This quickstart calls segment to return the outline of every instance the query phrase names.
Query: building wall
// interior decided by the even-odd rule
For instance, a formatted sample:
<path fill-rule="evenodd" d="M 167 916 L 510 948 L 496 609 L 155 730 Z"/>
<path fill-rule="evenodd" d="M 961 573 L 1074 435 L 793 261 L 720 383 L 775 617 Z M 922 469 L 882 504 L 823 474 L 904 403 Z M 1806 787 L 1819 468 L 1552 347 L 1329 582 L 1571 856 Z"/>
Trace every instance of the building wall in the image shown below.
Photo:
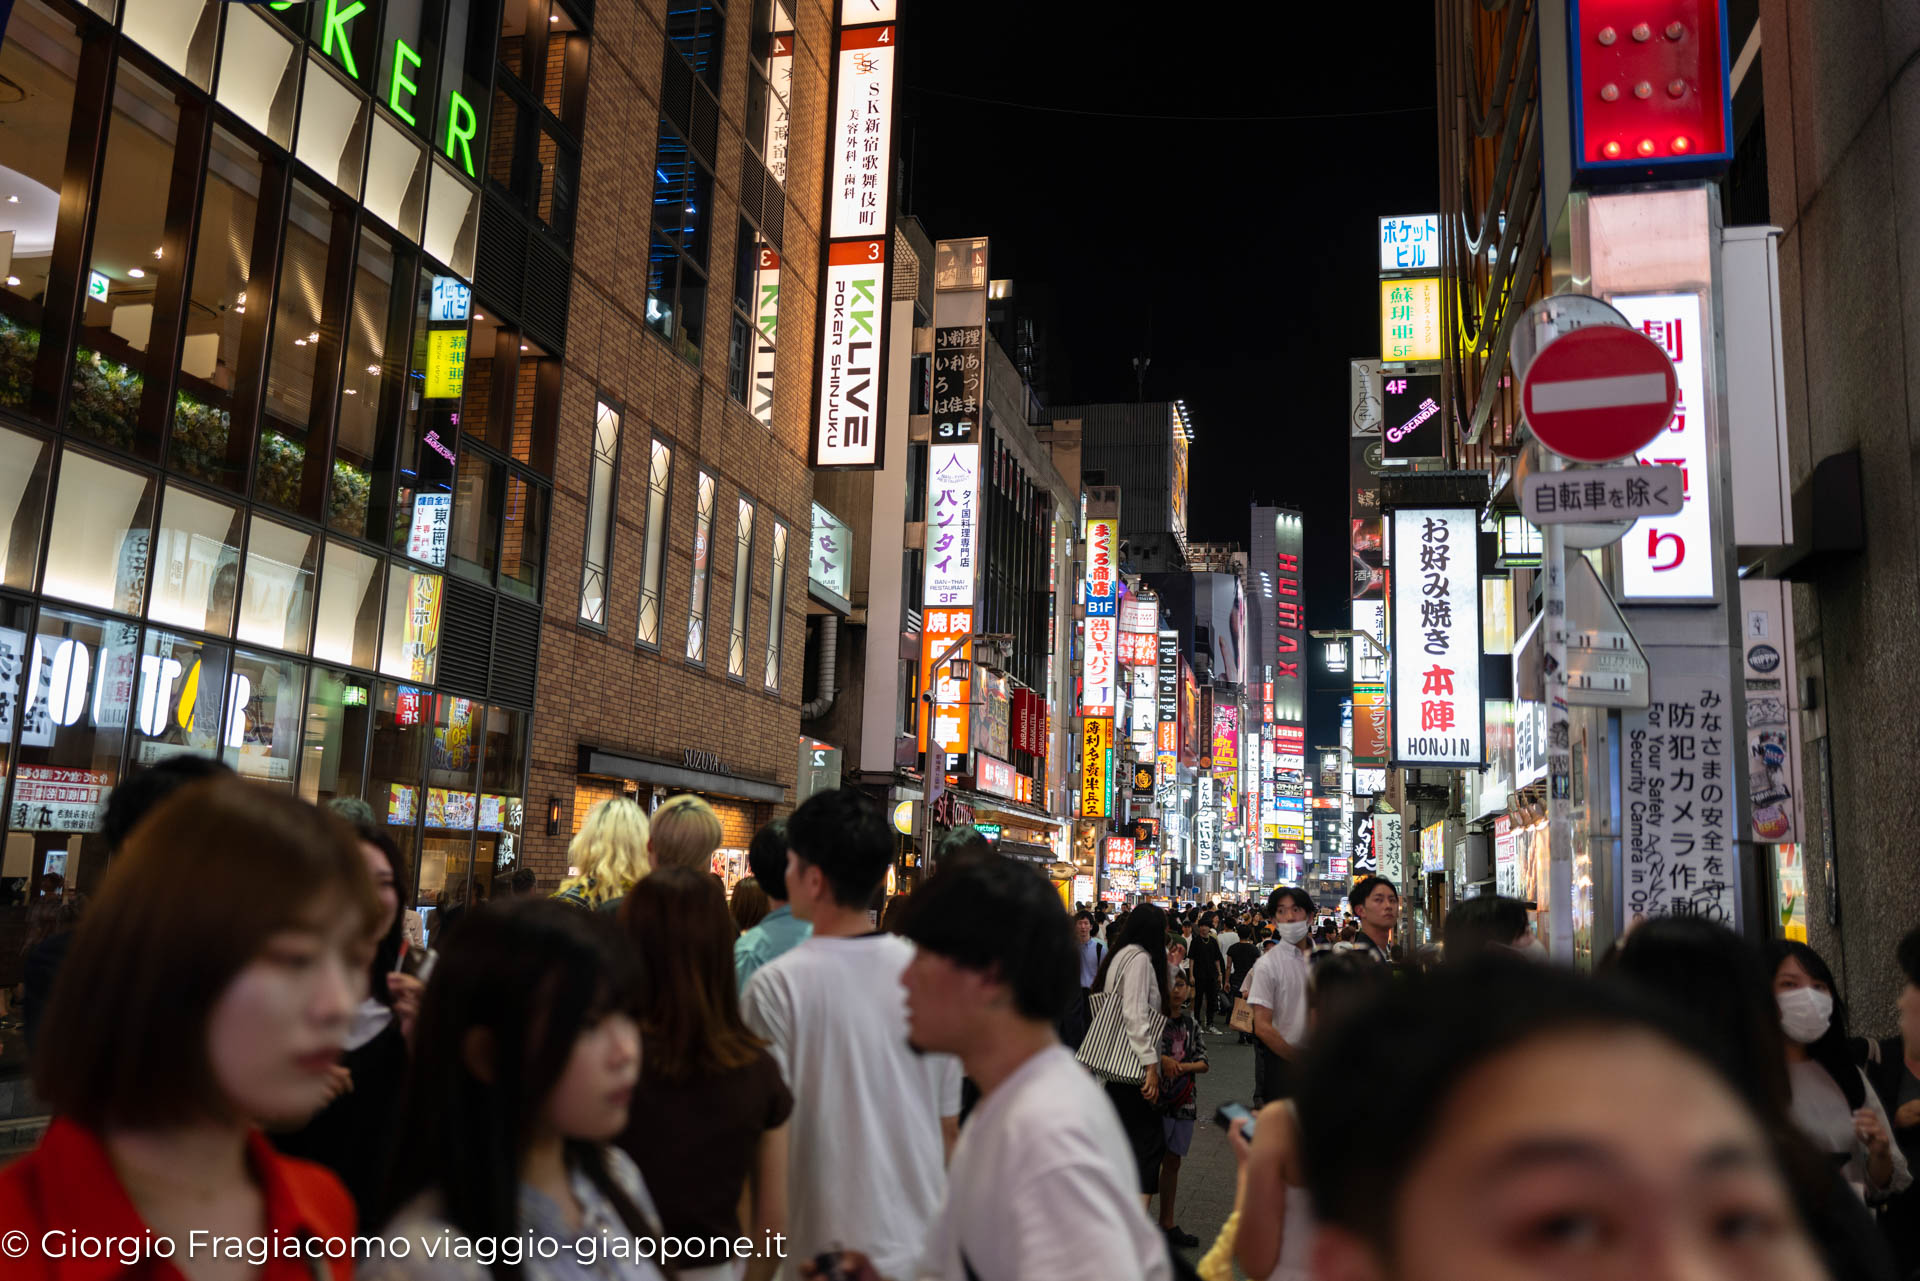
<path fill-rule="evenodd" d="M 665 34 L 665 0 L 643 0 L 639 5 L 609 6 L 602 16 L 589 84 L 570 339 L 564 386 L 531 784 L 535 812 L 558 797 L 563 834 L 571 829 L 578 750 L 585 745 L 677 765 L 687 749 L 714 754 L 739 776 L 791 788 L 794 781 L 805 644 L 806 559 L 812 486 L 806 460 L 831 25 L 824 0 L 797 0 L 789 165 L 782 240 L 781 299 L 772 430 L 765 428 L 727 393 L 726 319 L 732 294 L 748 64 L 747 6 L 732 7 L 724 42 L 704 350 L 698 368 L 679 356 L 645 322 L 646 263 Z M 578 622 L 596 396 L 624 406 L 605 631 Z M 651 434 L 674 447 L 663 578 L 660 648 L 655 652 L 636 646 Z M 704 667 L 685 659 L 695 536 L 696 468 L 716 477 Z M 756 502 L 744 682 L 726 675 L 739 494 Z M 531 861 L 545 882 L 565 872 L 565 835 L 548 837 L 542 824 L 529 841 Z M 769 600 L 772 521 L 790 528 L 784 593 Z M 783 618 L 778 690 L 763 688 L 769 617 L 776 608 Z"/>
<path fill-rule="evenodd" d="M 1793 591 L 1799 671 L 1815 680 L 1821 705 L 1806 727 L 1805 781 L 1810 939 L 1839 973 L 1859 1030 L 1887 1032 L 1902 980 L 1892 958 L 1900 934 L 1920 923 L 1920 880 L 1914 873 L 1913 833 L 1920 824 L 1920 794 L 1912 783 L 1911 673 L 1920 657 L 1920 527 L 1916 521 L 1916 406 L 1920 406 L 1920 257 L 1907 250 L 1906 237 L 1920 211 L 1920 10 L 1876 0 L 1834 0 L 1817 6 L 1763 0 L 1761 16 L 1771 221 L 1784 229 L 1779 256 L 1792 478 L 1797 485 L 1828 455 L 1858 448 L 1863 466 L 1868 549 Z M 1822 740 L 1830 753 L 1839 922 L 1832 924 L 1818 837 L 1826 815 L 1819 760 Z"/>
<path fill-rule="evenodd" d="M 1184 559 L 1173 521 L 1174 407 L 1168 402 L 1131 404 L 1123 403 L 1051 407 L 1055 420 L 1080 419 L 1083 425 L 1082 468 L 1089 473 L 1104 473 L 1103 483 L 1122 487 L 1121 534 L 1130 546 L 1127 567 L 1137 572 L 1163 572 L 1184 569 Z"/>

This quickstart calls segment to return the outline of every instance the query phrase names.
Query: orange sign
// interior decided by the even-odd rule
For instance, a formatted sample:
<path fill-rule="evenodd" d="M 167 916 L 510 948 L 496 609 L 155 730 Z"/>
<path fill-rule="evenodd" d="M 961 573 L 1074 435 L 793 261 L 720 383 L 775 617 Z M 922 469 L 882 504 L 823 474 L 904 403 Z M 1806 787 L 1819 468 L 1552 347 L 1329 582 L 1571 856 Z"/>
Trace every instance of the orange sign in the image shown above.
<path fill-rule="evenodd" d="M 969 737 L 971 681 L 952 677 L 950 662 L 944 669 L 936 691 L 940 706 L 937 711 L 923 700 L 919 719 L 918 744 L 921 751 L 927 750 L 927 728 L 930 718 L 936 722 L 936 740 L 947 753 L 962 754 L 969 750 Z M 921 654 L 921 690 L 932 688 L 932 665 L 949 647 L 972 633 L 972 610 L 929 608 L 924 613 Z M 971 659 L 971 645 L 962 645 L 954 656 L 955 660 Z"/>

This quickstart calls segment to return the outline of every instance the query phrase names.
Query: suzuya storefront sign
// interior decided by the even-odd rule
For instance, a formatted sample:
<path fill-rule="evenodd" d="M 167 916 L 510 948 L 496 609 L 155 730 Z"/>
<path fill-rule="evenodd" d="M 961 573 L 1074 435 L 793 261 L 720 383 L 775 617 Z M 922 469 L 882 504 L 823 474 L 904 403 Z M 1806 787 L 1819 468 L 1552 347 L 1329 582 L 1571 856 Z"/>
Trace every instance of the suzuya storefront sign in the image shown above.
<path fill-rule="evenodd" d="M 425 62 L 431 53 L 430 42 L 414 30 L 394 30 L 406 26 L 401 14 L 415 11 L 396 5 L 389 14 L 389 27 L 376 51 L 370 34 L 358 28 L 369 12 L 368 0 L 271 0 L 264 7 L 277 13 L 298 9 L 308 13 L 309 34 L 324 55 L 355 82 L 375 93 L 389 110 L 417 132 L 428 135 L 433 129 L 431 104 L 423 101 L 422 81 L 431 83 L 434 69 Z M 470 178 L 479 178 L 474 151 L 482 126 L 480 110 L 458 87 L 449 85 L 443 94 L 439 133 L 429 139 Z M 428 55 L 415 46 L 415 42 L 428 47 Z"/>

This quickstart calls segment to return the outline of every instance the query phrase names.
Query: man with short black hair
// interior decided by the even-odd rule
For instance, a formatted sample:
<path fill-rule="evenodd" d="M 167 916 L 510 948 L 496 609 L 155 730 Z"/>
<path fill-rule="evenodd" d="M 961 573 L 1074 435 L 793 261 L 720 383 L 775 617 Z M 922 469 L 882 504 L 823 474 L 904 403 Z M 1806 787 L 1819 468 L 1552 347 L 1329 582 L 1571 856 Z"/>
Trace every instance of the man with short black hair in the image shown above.
<path fill-rule="evenodd" d="M 1076 978 L 1075 949 L 1060 902 L 1044 878 L 1026 866 L 996 856 L 942 868 L 916 895 L 904 932 L 917 949 L 903 976 L 914 1043 L 926 1049 L 957 1053 L 983 1093 L 956 1148 L 946 1197 L 933 1223 L 917 1276 L 943 1279 L 1089 1277 L 1163 1281 L 1172 1276 L 1166 1244 L 1142 1211 L 1132 1176 L 1134 1161 L 1119 1120 L 1103 1091 L 1054 1037 L 1050 1020 Z"/>
<path fill-rule="evenodd" d="M 960 1113 L 960 1067 L 950 1055 L 923 1055 L 910 1045 L 901 976 L 915 953 L 905 939 L 872 930 L 867 909 L 893 858 L 893 839 L 877 805 L 853 787 L 817 793 L 795 810 L 787 824 L 786 896 L 795 917 L 812 925 L 812 936 L 753 973 L 740 1000 L 744 1022 L 769 1045 L 795 1100 L 790 1126 L 788 1276 L 802 1261 L 838 1244 L 865 1250 L 883 1276 L 909 1277 L 946 1189 L 944 1120 Z"/>
<path fill-rule="evenodd" d="M 1253 1011 L 1255 1047 L 1255 1097 L 1258 1104 L 1291 1096 L 1296 1062 L 1300 1057 L 1307 1029 L 1307 993 L 1309 933 L 1315 907 L 1310 895 L 1302 889 L 1283 885 L 1272 892 L 1267 910 L 1281 941 L 1255 963 L 1246 981 L 1246 997 Z"/>
<path fill-rule="evenodd" d="M 1354 885 L 1348 896 L 1350 906 L 1358 921 L 1359 928 L 1352 944 L 1353 948 L 1370 954 L 1374 959 L 1390 964 L 1396 960 L 1391 940 L 1399 912 L 1399 896 L 1393 882 L 1384 877 L 1373 875 L 1363 878 Z"/>
<path fill-rule="evenodd" d="M 743 993 L 752 974 L 808 938 L 813 933 L 810 923 L 796 918 L 787 899 L 786 877 L 787 857 L 787 822 L 776 818 L 757 831 L 748 848 L 748 870 L 770 900 L 768 916 L 741 934 L 734 944 L 734 960 L 737 984 Z"/>

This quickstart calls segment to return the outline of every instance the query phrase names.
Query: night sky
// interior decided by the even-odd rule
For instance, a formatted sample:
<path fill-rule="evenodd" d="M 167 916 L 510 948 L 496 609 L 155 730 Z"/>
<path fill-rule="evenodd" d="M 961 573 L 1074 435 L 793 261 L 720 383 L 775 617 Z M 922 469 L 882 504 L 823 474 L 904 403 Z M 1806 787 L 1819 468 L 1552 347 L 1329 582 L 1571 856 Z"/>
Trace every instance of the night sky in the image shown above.
<path fill-rule="evenodd" d="M 1139 6 L 1054 3 L 926 0 L 904 7 L 901 162 L 909 171 L 907 207 L 934 237 L 991 236 L 993 276 L 1012 279 L 1023 302 L 1048 303 L 1046 400 L 1056 404 L 1136 398 L 1132 357 L 1150 355 L 1144 399 L 1185 399 L 1193 418 L 1191 537 L 1247 544 L 1250 502 L 1290 504 L 1306 512 L 1309 619 L 1315 627 L 1347 626 L 1347 359 L 1378 354 L 1376 216 L 1433 212 L 1438 204 L 1432 18 L 1408 0 L 1365 6 Z"/>

